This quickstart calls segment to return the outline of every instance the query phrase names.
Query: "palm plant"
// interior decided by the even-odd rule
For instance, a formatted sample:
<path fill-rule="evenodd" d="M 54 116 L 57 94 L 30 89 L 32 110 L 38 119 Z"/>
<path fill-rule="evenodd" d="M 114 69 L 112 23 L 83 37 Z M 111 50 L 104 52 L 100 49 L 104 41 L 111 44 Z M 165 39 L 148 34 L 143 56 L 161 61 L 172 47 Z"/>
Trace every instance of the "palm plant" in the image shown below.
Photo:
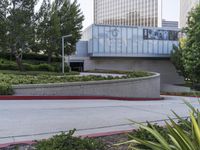
<path fill-rule="evenodd" d="M 177 124 L 173 119 L 169 118 L 169 122 L 166 121 L 166 128 L 168 131 L 168 137 L 170 141 L 165 138 L 167 137 L 162 136 L 159 132 L 153 125 L 147 126 L 143 124 L 132 121 L 135 124 L 139 125 L 140 128 L 145 130 L 154 137 L 157 141 L 158 142 L 154 142 L 138 138 L 133 135 L 130 135 L 131 140 L 127 142 L 121 143 L 124 144 L 129 144 L 129 149 L 132 150 L 140 150 L 140 148 L 137 148 L 137 145 L 143 145 L 149 149 L 156 150 L 200 150 L 200 114 L 199 110 L 194 108 L 190 103 L 185 101 L 185 103 L 190 109 L 190 113 L 187 121 L 181 118 L 181 117 L 174 112 L 173 112 L 175 116 L 180 120 Z M 117 144 L 120 145 L 122 144 Z"/>

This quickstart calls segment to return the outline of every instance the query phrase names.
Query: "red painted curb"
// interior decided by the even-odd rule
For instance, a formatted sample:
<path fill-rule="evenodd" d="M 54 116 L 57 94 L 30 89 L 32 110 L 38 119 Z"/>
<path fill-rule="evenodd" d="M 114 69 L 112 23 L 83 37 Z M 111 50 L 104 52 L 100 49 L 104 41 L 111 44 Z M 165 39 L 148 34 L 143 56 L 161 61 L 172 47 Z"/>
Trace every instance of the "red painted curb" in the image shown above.
<path fill-rule="evenodd" d="M 134 131 L 134 129 L 132 130 L 125 130 L 119 131 L 107 132 L 99 133 L 84 135 L 80 137 L 87 138 L 85 137 L 92 138 L 103 137 L 115 135 L 122 134 L 130 133 L 130 132 Z"/>
<path fill-rule="evenodd" d="M 98 100 L 113 100 L 130 101 L 159 101 L 165 99 L 161 97 L 159 98 L 134 98 L 118 97 L 102 96 L 0 96 L 0 101 L 3 100 L 95 100 L 93 99 Z"/>

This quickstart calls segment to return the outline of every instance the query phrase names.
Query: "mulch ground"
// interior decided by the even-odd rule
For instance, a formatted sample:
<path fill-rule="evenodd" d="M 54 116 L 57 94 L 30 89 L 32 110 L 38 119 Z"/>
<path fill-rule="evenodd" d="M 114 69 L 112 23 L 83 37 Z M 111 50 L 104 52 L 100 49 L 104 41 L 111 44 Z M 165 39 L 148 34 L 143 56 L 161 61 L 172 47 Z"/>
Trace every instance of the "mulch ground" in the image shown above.
<path fill-rule="evenodd" d="M 115 135 L 103 137 L 95 138 L 106 144 L 108 149 L 109 150 L 126 150 L 128 149 L 128 145 L 114 146 L 114 144 L 117 144 L 122 143 L 128 140 L 128 135 L 126 134 L 117 134 L 119 135 Z"/>

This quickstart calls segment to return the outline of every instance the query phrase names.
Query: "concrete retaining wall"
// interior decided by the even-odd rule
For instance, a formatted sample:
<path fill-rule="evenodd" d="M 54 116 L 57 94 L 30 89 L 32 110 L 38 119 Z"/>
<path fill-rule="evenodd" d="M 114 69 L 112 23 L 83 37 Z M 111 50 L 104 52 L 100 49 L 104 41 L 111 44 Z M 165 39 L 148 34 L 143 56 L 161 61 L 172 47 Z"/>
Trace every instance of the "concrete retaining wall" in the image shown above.
<path fill-rule="evenodd" d="M 105 81 L 94 81 L 84 82 L 68 83 L 60 84 L 28 85 L 21 85 L 13 86 L 15 93 L 15 95 L 19 96 L 23 95 L 24 96 L 106 96 L 115 97 L 136 98 L 159 98 L 160 96 L 160 74 L 156 74 L 152 76 L 134 79 L 111 80 Z"/>
<path fill-rule="evenodd" d="M 174 66 L 169 59 L 164 59 L 142 58 L 108 58 L 104 57 L 106 58 L 84 58 L 84 70 L 92 70 L 96 69 L 107 70 L 119 70 L 132 71 L 134 70 L 139 71 L 143 71 L 156 72 L 160 73 L 161 77 L 161 86 L 164 84 L 184 84 L 184 78 L 178 75 L 177 71 Z"/>

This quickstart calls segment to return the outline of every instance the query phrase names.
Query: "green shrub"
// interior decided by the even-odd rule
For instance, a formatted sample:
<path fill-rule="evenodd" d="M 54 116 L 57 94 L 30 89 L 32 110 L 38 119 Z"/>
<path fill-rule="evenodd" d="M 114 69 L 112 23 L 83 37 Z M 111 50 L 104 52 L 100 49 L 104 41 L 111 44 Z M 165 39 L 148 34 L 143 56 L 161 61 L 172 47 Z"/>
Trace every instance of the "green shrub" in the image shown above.
<path fill-rule="evenodd" d="M 43 62 L 37 63 L 29 61 L 25 61 L 25 63 L 23 60 L 22 66 L 25 72 L 26 71 L 40 71 L 57 72 L 61 72 L 62 68 L 61 67 L 61 63 L 56 63 L 48 64 Z M 19 70 L 17 65 L 15 61 L 9 61 L 5 59 L 0 59 L 0 70 Z M 65 68 L 65 72 L 69 72 L 69 68 L 66 64 Z"/>
<path fill-rule="evenodd" d="M 18 68 L 16 62 L 12 61 L 9 61 L 4 59 L 0 59 L 0 70 L 18 70 Z"/>
<path fill-rule="evenodd" d="M 45 64 L 40 64 L 37 66 L 37 70 L 40 71 L 47 71 L 54 72 L 55 71 L 55 67 L 51 66 L 53 65 Z"/>
<path fill-rule="evenodd" d="M 18 74 L 12 72 L 8 73 L 4 71 L 5 72 L 0 73 L 0 83 L 2 82 L 12 84 L 10 85 L 27 84 L 41 84 L 52 83 L 56 83 L 75 82 L 91 81 L 110 80 L 116 80 L 121 79 L 134 78 L 134 74 L 133 76 L 114 77 L 108 76 L 110 77 L 98 76 L 93 75 L 85 76 L 71 76 L 73 75 L 77 75 L 77 73 L 71 73 L 63 75 L 59 74 L 52 74 L 52 72 L 48 74 L 42 73 L 35 73 L 29 74 L 25 72 L 20 73 L 16 73 Z M 33 64 L 32 68 L 34 66 Z"/>
<path fill-rule="evenodd" d="M 9 84 L 4 83 L 0 83 L 0 95 L 12 95 L 14 93 L 13 90 L 12 86 Z"/>
<path fill-rule="evenodd" d="M 62 72 L 62 64 L 60 63 L 55 63 L 51 65 L 54 66 L 54 71 L 57 72 Z M 70 72 L 70 69 L 68 65 L 66 63 L 65 65 L 65 69 L 64 67 L 65 71 L 66 72 Z"/>
<path fill-rule="evenodd" d="M 43 140 L 38 142 L 36 146 L 36 149 L 39 150 L 106 150 L 104 144 L 96 140 L 87 138 L 74 137 L 73 135 L 75 131 L 74 129 L 73 131 L 69 131 L 69 133 L 68 134 L 62 133 L 61 135 L 57 135 L 47 140 Z"/>
<path fill-rule="evenodd" d="M 37 65 L 27 64 L 29 63 L 23 63 L 23 69 L 26 71 L 37 71 Z M 39 71 L 39 70 L 38 69 L 38 71 Z"/>
<path fill-rule="evenodd" d="M 16 64 L 0 64 L 0 70 L 18 70 L 18 68 Z"/>
<path fill-rule="evenodd" d="M 47 62 L 48 60 L 48 56 L 44 54 L 43 55 L 39 54 L 31 53 L 26 54 L 27 53 L 23 54 L 23 60 L 28 60 L 39 61 L 43 61 Z M 0 52 L 0 58 L 8 60 L 10 60 L 11 56 L 11 55 L 10 53 Z M 52 62 L 61 62 L 62 60 L 62 58 L 61 57 L 57 57 L 53 56 L 52 58 Z M 12 59 L 15 60 L 15 56 L 13 55 L 12 54 Z"/>

